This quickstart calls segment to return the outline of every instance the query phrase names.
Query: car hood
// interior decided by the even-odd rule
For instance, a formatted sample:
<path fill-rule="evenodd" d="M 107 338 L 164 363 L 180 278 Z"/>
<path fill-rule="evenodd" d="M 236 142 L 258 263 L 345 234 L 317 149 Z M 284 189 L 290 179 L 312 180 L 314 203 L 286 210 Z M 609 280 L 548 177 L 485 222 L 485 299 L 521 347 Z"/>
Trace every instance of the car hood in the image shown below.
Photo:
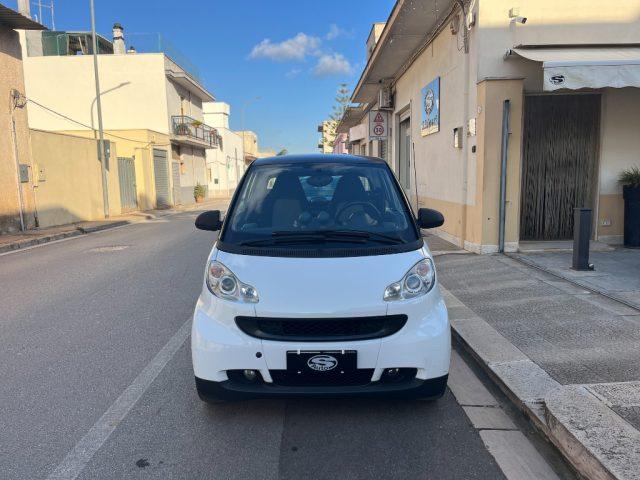
<path fill-rule="evenodd" d="M 292 258 L 243 255 L 214 250 L 212 257 L 226 265 L 242 282 L 250 284 L 258 290 L 260 300 L 255 306 L 256 315 L 268 317 L 303 317 L 384 315 L 387 311 L 387 303 L 383 299 L 384 290 L 390 284 L 401 279 L 414 264 L 427 256 L 426 248 L 408 252 L 385 255 L 331 258 Z"/>

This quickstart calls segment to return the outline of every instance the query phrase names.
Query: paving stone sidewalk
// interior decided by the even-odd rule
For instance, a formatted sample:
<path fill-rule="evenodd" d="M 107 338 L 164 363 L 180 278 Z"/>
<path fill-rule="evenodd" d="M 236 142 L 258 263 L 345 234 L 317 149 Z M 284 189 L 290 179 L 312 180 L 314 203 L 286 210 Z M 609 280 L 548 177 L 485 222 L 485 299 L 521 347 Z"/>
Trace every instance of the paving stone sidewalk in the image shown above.
<path fill-rule="evenodd" d="M 486 367 L 492 376 L 554 442 L 579 472 L 588 478 L 640 479 L 640 311 L 503 255 L 445 255 L 436 256 L 439 277 L 450 312 L 454 333 Z"/>

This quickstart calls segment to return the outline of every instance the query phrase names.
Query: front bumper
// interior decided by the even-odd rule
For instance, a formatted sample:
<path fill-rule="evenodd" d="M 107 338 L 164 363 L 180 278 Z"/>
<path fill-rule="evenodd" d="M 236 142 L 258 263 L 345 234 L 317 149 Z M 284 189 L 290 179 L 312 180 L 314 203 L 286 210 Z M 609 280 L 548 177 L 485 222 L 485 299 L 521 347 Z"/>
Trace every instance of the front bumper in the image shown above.
<path fill-rule="evenodd" d="M 451 346 L 450 328 L 447 310 L 436 286 L 429 294 L 421 298 L 399 302 L 389 302 L 386 315 L 403 314 L 408 316 L 407 322 L 401 330 L 388 337 L 358 341 L 326 342 L 300 342 L 261 340 L 248 335 L 240 330 L 234 320 L 236 316 L 253 316 L 252 306 L 228 302 L 213 301 L 210 295 L 202 295 L 195 309 L 191 339 L 194 376 L 208 388 L 220 390 L 231 396 L 238 394 L 252 396 L 330 395 L 390 395 L 402 390 L 411 397 L 411 391 L 415 391 L 417 396 L 429 396 L 430 380 L 446 379 L 449 369 Z M 357 387 L 341 386 L 319 387 L 286 387 L 282 385 L 274 385 L 270 371 L 286 369 L 287 351 L 322 351 L 357 350 L 357 369 L 373 369 L 371 383 Z M 405 368 L 416 369 L 415 381 L 400 385 L 385 385 L 378 383 L 385 369 Z M 264 382 L 260 385 L 235 385 L 228 380 L 227 370 L 258 370 Z M 426 393 L 420 393 L 421 389 L 426 389 Z"/>
<path fill-rule="evenodd" d="M 259 382 L 252 384 L 230 381 L 216 382 L 195 378 L 198 389 L 204 400 L 218 401 L 223 400 L 237 400 L 263 398 L 288 398 L 292 397 L 301 398 L 329 398 L 378 397 L 419 398 L 424 399 L 440 397 L 446 386 L 448 375 L 427 380 L 422 380 L 415 378 L 410 381 L 396 384 L 378 382 L 360 386 L 304 386 L 289 387 Z"/>

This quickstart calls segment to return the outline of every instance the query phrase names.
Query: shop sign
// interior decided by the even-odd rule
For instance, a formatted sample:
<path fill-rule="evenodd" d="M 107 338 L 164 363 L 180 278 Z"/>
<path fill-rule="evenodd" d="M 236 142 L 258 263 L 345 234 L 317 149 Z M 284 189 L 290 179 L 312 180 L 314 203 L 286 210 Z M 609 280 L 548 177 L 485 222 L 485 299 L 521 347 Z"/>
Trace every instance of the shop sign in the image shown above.
<path fill-rule="evenodd" d="M 440 77 L 437 77 L 421 90 L 422 108 L 421 135 L 424 136 L 438 132 L 440 125 Z"/>

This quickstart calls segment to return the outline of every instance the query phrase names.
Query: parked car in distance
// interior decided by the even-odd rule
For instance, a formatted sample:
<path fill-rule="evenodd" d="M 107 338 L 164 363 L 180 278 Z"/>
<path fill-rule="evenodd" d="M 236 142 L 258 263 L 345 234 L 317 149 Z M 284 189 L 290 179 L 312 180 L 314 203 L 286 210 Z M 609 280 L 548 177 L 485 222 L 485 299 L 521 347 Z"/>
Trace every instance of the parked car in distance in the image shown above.
<path fill-rule="evenodd" d="M 446 307 L 438 289 L 435 265 L 419 229 L 442 226 L 444 219 L 436 210 L 420 209 L 416 220 L 401 188 L 388 165 L 382 159 L 344 155 L 306 155 L 257 159 L 248 169 L 237 188 L 223 222 L 220 211 L 202 212 L 195 222 L 198 229 L 221 232 L 208 258 L 202 291 L 195 309 L 192 331 L 192 357 L 197 390 L 202 400 L 213 402 L 245 398 L 305 396 L 398 396 L 437 398 L 445 392 L 450 360 L 450 328 Z"/>

